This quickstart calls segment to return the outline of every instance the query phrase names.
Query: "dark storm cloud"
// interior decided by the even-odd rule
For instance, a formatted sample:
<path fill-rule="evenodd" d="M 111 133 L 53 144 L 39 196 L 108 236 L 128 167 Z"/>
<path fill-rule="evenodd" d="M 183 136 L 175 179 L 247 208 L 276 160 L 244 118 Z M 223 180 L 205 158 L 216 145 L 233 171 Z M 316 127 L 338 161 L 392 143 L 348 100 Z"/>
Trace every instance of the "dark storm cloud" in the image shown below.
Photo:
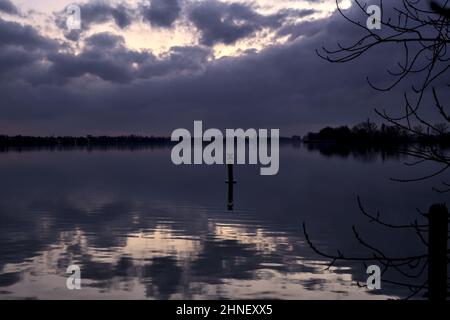
<path fill-rule="evenodd" d="M 55 41 L 41 36 L 35 29 L 30 26 L 25 26 L 15 22 L 6 21 L 0 18 L 0 73 L 2 76 L 0 82 L 6 81 L 10 81 L 9 76 L 15 76 L 20 79 L 23 75 L 24 69 L 32 66 L 46 59 L 48 53 L 58 48 L 59 44 Z"/>
<path fill-rule="evenodd" d="M 244 127 L 281 128 L 283 133 L 300 133 L 318 126 L 358 122 L 372 116 L 374 107 L 396 107 L 402 104 L 402 88 L 389 93 L 374 92 L 365 81 L 367 75 L 377 83 L 385 83 L 386 75 L 385 70 L 403 59 L 402 52 L 395 45 L 372 51 L 350 64 L 330 64 L 317 57 L 314 50 L 325 45 L 331 48 L 337 41 L 349 45 L 362 36 L 361 29 L 350 24 L 337 13 L 328 18 L 311 22 L 307 25 L 293 25 L 285 34 L 304 34 L 300 39 L 293 35 L 293 41 L 241 56 L 211 60 L 209 49 L 204 47 L 176 47 L 162 57 L 156 57 L 151 52 L 130 50 L 124 46 L 122 38 L 109 34 L 99 34 L 87 39 L 85 48 L 78 55 L 53 49 L 47 49 L 48 64 L 26 68 L 27 73 L 11 73 L 14 77 L 1 76 L 0 93 L 2 104 L 0 111 L 0 125 L 5 132 L 57 134 L 115 133 L 119 132 L 155 134 L 168 134 L 175 128 L 192 126 L 192 120 L 203 120 L 208 127 L 229 128 Z M 28 31 L 32 36 L 34 47 L 43 40 L 34 32 Z M 243 17 L 248 17 L 249 11 L 244 11 Z M 410 82 L 403 86 L 410 88 Z"/>
<path fill-rule="evenodd" d="M 82 13 L 82 24 L 84 27 L 88 27 L 93 24 L 104 23 L 113 20 L 119 28 L 126 28 L 131 24 L 133 17 L 132 11 L 127 7 L 123 4 L 113 5 L 111 3 L 104 1 L 99 0 L 95 1 L 92 1 L 85 4 L 79 5 Z"/>
<path fill-rule="evenodd" d="M 49 60 L 53 63 L 49 71 L 49 75 L 55 77 L 54 79 L 61 83 L 71 78 L 77 78 L 87 74 L 94 75 L 104 80 L 119 83 L 128 82 L 132 77 L 128 64 L 122 64 L 118 63 L 123 59 L 114 59 L 108 55 L 94 50 L 88 50 L 77 56 L 71 55 L 57 54 L 49 56 Z"/>
<path fill-rule="evenodd" d="M 150 0 L 143 5 L 141 9 L 141 13 L 145 21 L 149 22 L 151 25 L 161 27 L 169 28 L 178 18 L 180 14 L 181 10 L 180 0 Z"/>
<path fill-rule="evenodd" d="M 7 0 L 0 0 L 0 12 L 2 12 L 13 15 L 19 15 L 19 11 L 17 8 L 11 1 Z"/>
<path fill-rule="evenodd" d="M 124 4 L 114 5 L 102 0 L 93 0 L 80 5 L 82 20 L 82 30 L 66 30 L 66 11 L 55 13 L 55 21 L 59 28 L 65 31 L 65 38 L 74 41 L 78 41 L 83 33 L 90 29 L 93 25 L 113 21 L 121 29 L 127 28 L 133 21 L 142 20 L 156 27 L 171 28 L 177 19 L 186 18 L 198 29 L 201 37 L 200 42 L 207 45 L 212 45 L 219 43 L 232 44 L 242 38 L 248 37 L 265 28 L 276 29 L 280 27 L 289 19 L 297 19 L 306 17 L 316 12 L 312 9 L 283 9 L 272 15 L 263 15 L 256 12 L 253 6 L 240 3 L 228 3 L 215 0 L 184 2 L 180 0 L 143 0 L 136 10 L 131 8 Z M 183 4 L 186 8 L 186 17 L 182 16 Z"/>
<path fill-rule="evenodd" d="M 22 48 L 10 47 L 2 47 L 0 51 L 0 75 L 25 67 L 35 62 L 38 57 L 36 54 L 29 52 Z"/>
<path fill-rule="evenodd" d="M 274 28 L 281 26 L 282 21 L 286 14 L 284 13 L 266 16 L 258 14 L 253 8 L 247 5 L 239 3 L 227 3 L 214 0 L 210 0 L 193 3 L 189 9 L 188 18 L 194 24 L 201 34 L 201 42 L 206 45 L 212 45 L 219 43 L 232 44 L 238 40 L 253 35 L 255 32 L 267 27 Z"/>
<path fill-rule="evenodd" d="M 157 57 L 150 52 L 146 51 L 136 51 L 127 49 L 124 44 L 125 42 L 123 38 L 109 33 L 100 33 L 92 36 L 86 39 L 86 47 L 79 55 L 55 53 L 49 56 L 49 60 L 52 64 L 49 70 L 49 76 L 53 76 L 60 83 L 86 75 L 93 75 L 110 82 L 115 83 L 127 83 L 139 79 L 149 79 L 149 78 L 179 75 L 185 72 L 191 72 L 200 70 L 207 61 L 210 51 L 206 49 L 194 47 L 173 47 L 168 53 L 161 57 Z"/>
<path fill-rule="evenodd" d="M 141 78 L 148 78 L 162 76 L 181 76 L 184 74 L 194 74 L 205 69 L 208 62 L 208 59 L 211 55 L 211 50 L 203 47 L 187 46 L 177 46 L 171 48 L 170 52 L 163 57 L 157 60 L 155 59 L 148 60 L 141 64 L 139 72 L 136 74 Z"/>
<path fill-rule="evenodd" d="M 26 82 L 32 85 L 67 85 L 72 80 L 86 76 L 93 76 L 112 83 L 129 83 L 141 79 L 146 79 L 179 75 L 201 71 L 207 63 L 207 60 L 211 53 L 209 48 L 185 46 L 174 47 L 161 57 L 157 57 L 149 51 L 135 51 L 127 48 L 123 37 L 107 32 L 95 34 L 86 39 L 84 48 L 80 53 L 76 54 L 52 40 L 40 36 L 36 30 L 29 26 L 23 26 L 17 23 L 0 20 L 0 44 L 1 52 L 0 73 L 4 74 L 8 72 L 15 77 L 9 79 L 5 76 L 0 81 L 17 81 Z"/>
<path fill-rule="evenodd" d="M 0 46 L 14 45 L 23 47 L 27 49 L 48 49 L 55 48 L 58 44 L 53 40 L 49 39 L 42 36 L 31 26 L 24 25 L 14 22 L 6 21 L 0 18 Z"/>
<path fill-rule="evenodd" d="M 115 48 L 119 46 L 123 46 L 125 41 L 123 37 L 121 36 L 115 35 L 110 33 L 104 32 L 105 33 L 101 33 L 95 34 L 90 37 L 86 39 L 86 45 L 93 47 Z"/>
<path fill-rule="evenodd" d="M 81 33 L 90 29 L 92 25 L 105 23 L 111 21 L 115 23 L 119 28 L 124 29 L 131 25 L 132 22 L 135 17 L 135 12 L 124 4 L 119 4 L 115 5 L 103 0 L 93 0 L 79 5 L 81 14 L 81 30 L 67 30 L 66 23 L 67 16 L 65 10 L 55 14 L 55 22 L 59 28 L 66 31 L 65 35 L 67 39 L 75 41 L 79 40 Z"/>

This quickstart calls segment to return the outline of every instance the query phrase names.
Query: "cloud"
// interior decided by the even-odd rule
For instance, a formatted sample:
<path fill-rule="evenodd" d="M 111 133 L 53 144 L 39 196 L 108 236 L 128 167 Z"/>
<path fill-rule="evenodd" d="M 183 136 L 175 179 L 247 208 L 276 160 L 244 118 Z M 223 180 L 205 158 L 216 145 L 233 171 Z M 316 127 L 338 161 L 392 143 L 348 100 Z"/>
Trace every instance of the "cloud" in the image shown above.
<path fill-rule="evenodd" d="M 114 21 L 116 25 L 122 29 L 128 27 L 131 23 L 133 18 L 132 11 L 127 7 L 123 4 L 113 5 L 104 1 L 99 0 L 93 1 L 81 5 L 80 7 L 82 14 L 82 22 L 83 26 L 87 27 L 93 24 L 104 23 L 110 21 Z"/>
<path fill-rule="evenodd" d="M 187 72 L 191 73 L 201 70 L 203 66 L 207 64 L 207 58 L 210 54 L 210 50 L 198 47 L 174 47 L 161 57 L 157 57 L 149 51 L 137 51 L 126 48 L 124 38 L 110 33 L 105 32 L 94 35 L 86 39 L 86 45 L 83 51 L 76 55 L 69 53 L 64 54 L 58 53 L 51 54 L 48 58 L 51 63 L 51 66 L 48 71 L 49 76 L 57 80 L 58 83 L 64 83 L 73 79 L 88 75 L 92 75 L 109 82 L 118 84 L 159 77 L 179 76 Z"/>
<path fill-rule="evenodd" d="M 199 31 L 201 36 L 201 43 L 207 45 L 213 45 L 217 43 L 233 44 L 238 40 L 242 38 L 248 37 L 264 27 L 271 27 L 280 26 L 281 22 L 280 17 L 276 15 L 272 16 L 263 16 L 254 11 L 250 6 L 239 3 L 227 3 L 214 0 L 197 2 L 192 4 L 188 15 L 189 19 L 196 27 Z"/>
<path fill-rule="evenodd" d="M 254 36 L 256 32 L 265 29 L 277 29 L 294 20 L 302 19 L 317 12 L 313 9 L 298 9 L 286 8 L 269 15 L 262 15 L 255 11 L 254 4 L 249 4 L 237 2 L 224 2 L 217 0 L 186 1 L 176 0 L 145 0 L 138 5 L 136 9 L 130 7 L 125 3 L 112 4 L 102 0 L 91 0 L 80 5 L 82 26 L 81 30 L 66 30 L 66 12 L 62 11 L 55 14 L 55 22 L 60 29 L 65 30 L 65 38 L 74 41 L 80 40 L 81 35 L 91 29 L 93 25 L 112 22 L 120 29 L 126 29 L 135 21 L 143 21 L 154 27 L 167 28 L 172 28 L 177 20 L 190 21 L 198 30 L 200 37 L 200 44 L 212 46 L 218 43 L 222 43 L 230 45 L 243 38 Z"/>
<path fill-rule="evenodd" d="M 15 5 L 9 0 L 0 0 L 0 12 L 1 12 L 12 15 L 19 15 L 19 11 Z"/>
<path fill-rule="evenodd" d="M 33 27 L 10 21 L 6 21 L 0 18 L 0 83 L 4 81 L 11 81 L 11 77 L 23 81 L 24 73 L 30 72 L 24 68 L 31 68 L 35 65 L 40 63 L 46 59 L 48 53 L 58 49 L 60 46 L 56 41 L 47 38 L 40 35 Z"/>
<path fill-rule="evenodd" d="M 123 37 L 111 33 L 105 32 L 101 33 L 95 34 L 86 39 L 85 43 L 89 46 L 94 47 L 111 48 L 115 48 L 119 46 L 124 46 L 125 41 Z"/>
<path fill-rule="evenodd" d="M 141 9 L 141 13 L 145 21 L 149 22 L 150 24 L 154 26 L 167 28 L 171 27 L 173 23 L 177 20 L 180 15 L 181 9 L 180 0 L 152 0 L 147 4 L 143 5 Z"/>
<path fill-rule="evenodd" d="M 296 10 L 298 9 L 283 9 L 274 14 L 268 15 L 263 15 L 256 12 L 251 5 L 240 3 L 230 3 L 211 0 L 196 2 L 191 4 L 189 9 L 188 16 L 189 20 L 194 24 L 199 31 L 201 36 L 200 40 L 202 44 L 211 46 L 218 43 L 222 43 L 230 45 L 243 38 L 253 36 L 256 32 L 265 28 L 274 29 L 281 27 L 288 18 L 303 18 L 316 12 L 312 9 Z"/>
<path fill-rule="evenodd" d="M 33 86 L 47 85 L 68 86 L 71 82 L 88 77 L 95 82 L 95 78 L 112 83 L 119 84 L 130 83 L 144 79 L 179 76 L 187 73 L 191 74 L 202 71 L 208 62 L 211 52 L 210 48 L 187 46 L 177 46 L 172 48 L 160 57 L 155 56 L 152 52 L 146 50 L 138 51 L 127 48 L 123 37 L 112 33 L 106 32 L 94 34 L 85 39 L 83 49 L 76 53 L 68 47 L 40 35 L 33 27 L 5 21 L 0 19 L 0 55 L 2 59 L 0 63 L 0 72 L 4 77 L 0 77 L 0 83 L 7 81 L 27 83 Z M 5 76 L 6 72 L 15 76 L 11 79 Z"/>
<path fill-rule="evenodd" d="M 0 18 L 0 46 L 5 46 L 12 45 L 19 46 L 23 47 L 27 49 L 48 49 L 57 47 L 57 42 L 48 38 L 42 36 L 32 27 L 27 25 L 23 25 L 16 22 L 12 22 L 4 20 Z"/>
<path fill-rule="evenodd" d="M 65 10 L 55 14 L 55 22 L 59 28 L 66 31 L 65 35 L 67 39 L 75 41 L 79 39 L 81 33 L 88 31 L 92 26 L 92 25 L 112 22 L 121 29 L 124 29 L 130 26 L 135 16 L 135 12 L 126 5 L 122 3 L 116 4 L 112 4 L 103 0 L 93 0 L 79 5 L 81 14 L 81 30 L 74 30 L 70 31 L 66 30 L 66 22 L 67 16 Z"/>
<path fill-rule="evenodd" d="M 53 41 L 42 37 L 33 28 L 0 21 L 0 44 L 9 51 L 3 51 L 11 63 L 0 76 L 0 94 L 2 101 L 0 112 L 0 125 L 5 132 L 39 134 L 133 133 L 168 134 L 175 128 L 192 126 L 193 120 L 204 120 L 205 126 L 221 128 L 282 128 L 282 134 L 300 133 L 326 125 L 360 122 L 373 114 L 373 107 L 396 107 L 402 104 L 402 90 L 410 87 L 410 82 L 392 92 L 386 93 L 374 92 L 365 81 L 367 76 L 378 82 L 384 82 L 386 75 L 383 71 L 402 60 L 403 48 L 394 44 L 380 50 L 374 49 L 350 64 L 329 64 L 315 55 L 315 50 L 324 46 L 331 47 L 338 41 L 344 45 L 353 43 L 363 32 L 336 13 L 329 17 L 293 26 L 280 32 L 292 35 L 292 41 L 235 57 L 211 59 L 211 48 L 207 46 L 174 47 L 163 55 L 157 56 L 149 51 L 138 51 L 127 48 L 122 37 L 109 33 L 95 34 L 86 39 L 85 44 L 78 53 L 52 46 Z M 251 26 L 262 17 L 253 11 L 239 7 L 230 11 L 233 17 L 238 16 Z M 215 31 L 204 35 L 212 42 L 236 39 Z M 16 52 L 17 62 L 12 62 Z M 356 14 L 351 8 L 348 14 Z M 27 52 L 35 54 L 26 57 Z"/>
<path fill-rule="evenodd" d="M 35 53 L 31 53 L 23 48 L 9 47 L 3 47 L 0 51 L 0 75 L 10 72 L 16 71 L 21 68 L 28 66 L 36 61 L 38 57 L 37 57 Z"/>
<path fill-rule="evenodd" d="M 49 69 L 47 78 L 52 79 L 52 82 L 62 84 L 75 79 L 88 75 L 95 76 L 103 80 L 116 84 L 130 83 L 144 79 L 179 76 L 187 73 L 191 74 L 202 70 L 211 51 L 195 47 L 174 47 L 162 57 L 157 57 L 149 52 L 141 52 L 126 49 L 123 45 L 122 39 L 118 40 L 110 36 L 109 39 L 104 35 L 100 36 L 97 35 L 87 40 L 88 45 L 84 51 L 76 56 L 72 54 L 53 54 L 48 57 L 52 65 Z M 47 82 L 43 79 L 43 83 Z"/>
<path fill-rule="evenodd" d="M 298 23 L 290 23 L 283 26 L 277 31 L 277 35 L 281 37 L 285 36 L 289 36 L 289 41 L 292 41 L 296 39 L 301 36 L 305 36 L 310 37 L 321 31 L 322 26 L 318 25 L 315 21 L 303 21 Z"/>
<path fill-rule="evenodd" d="M 211 55 L 211 50 L 203 47 L 189 46 L 177 46 L 171 48 L 169 52 L 165 54 L 162 58 L 150 60 L 150 58 L 139 66 L 138 77 L 146 79 L 156 77 L 166 76 L 177 77 L 185 75 L 189 75 L 191 76 L 197 74 L 202 71 L 204 71 L 208 63 L 208 59 Z"/>

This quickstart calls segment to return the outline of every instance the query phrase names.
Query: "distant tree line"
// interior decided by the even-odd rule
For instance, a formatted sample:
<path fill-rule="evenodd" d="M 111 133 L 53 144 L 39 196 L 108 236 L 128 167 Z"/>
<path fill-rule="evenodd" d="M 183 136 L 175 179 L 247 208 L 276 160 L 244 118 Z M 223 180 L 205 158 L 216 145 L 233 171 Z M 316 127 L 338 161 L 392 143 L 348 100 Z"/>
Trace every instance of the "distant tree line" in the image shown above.
<path fill-rule="evenodd" d="M 450 133 L 449 126 L 443 123 L 433 125 L 440 129 L 433 132 L 428 126 L 427 130 L 420 126 L 415 126 L 415 133 L 394 125 L 387 125 L 383 124 L 379 126 L 375 123 L 368 120 L 350 128 L 349 126 L 327 127 L 322 129 L 318 132 L 311 132 L 304 136 L 303 138 L 297 135 L 290 137 L 280 137 L 280 143 L 298 144 L 302 142 L 311 143 L 320 143 L 324 142 L 351 145 L 371 146 L 382 145 L 394 145 L 414 143 L 418 143 L 426 145 L 433 145 L 437 144 L 450 146 Z M 148 146 L 161 146 L 174 144 L 169 137 L 161 137 L 132 135 L 116 136 L 95 136 L 91 135 L 83 136 L 26 136 L 20 135 L 14 136 L 0 135 L 0 149 L 19 148 L 140 148 Z"/>
<path fill-rule="evenodd" d="M 23 135 L 12 136 L 0 135 L 0 149 L 19 148 L 128 148 L 139 148 L 149 146 L 159 146 L 171 144 L 170 138 L 166 137 L 147 137 L 134 135 L 122 136 L 95 136 L 89 135 L 80 137 L 64 136 L 50 136 L 46 137 L 36 136 L 21 136 Z"/>
<path fill-rule="evenodd" d="M 375 144 L 390 145 L 416 143 L 424 144 L 428 145 L 433 144 L 441 144 L 450 145 L 450 134 L 448 125 L 444 123 L 435 124 L 434 126 L 440 128 L 434 132 L 428 128 L 426 134 L 424 128 L 419 125 L 414 128 L 417 133 L 413 133 L 398 126 L 392 125 L 387 125 L 383 124 L 379 126 L 375 123 L 368 120 L 350 128 L 349 126 L 327 127 L 322 129 L 316 133 L 309 133 L 304 137 L 303 141 L 308 143 L 319 142 L 330 142 L 348 144 Z"/>

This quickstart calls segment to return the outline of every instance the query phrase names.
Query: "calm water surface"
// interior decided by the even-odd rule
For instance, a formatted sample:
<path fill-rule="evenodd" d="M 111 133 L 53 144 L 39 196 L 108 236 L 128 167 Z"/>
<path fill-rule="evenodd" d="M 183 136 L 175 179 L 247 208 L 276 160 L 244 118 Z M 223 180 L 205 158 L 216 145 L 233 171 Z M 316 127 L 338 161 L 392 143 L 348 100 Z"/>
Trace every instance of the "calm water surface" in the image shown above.
<path fill-rule="evenodd" d="M 305 221 L 312 239 L 323 250 L 335 253 L 337 249 L 350 255 L 364 255 L 368 251 L 353 238 L 351 227 L 355 224 L 367 240 L 393 255 L 421 254 L 425 250 L 414 234 L 388 231 L 367 222 L 358 209 L 355 196 L 359 195 L 369 210 L 378 211 L 391 223 L 408 223 L 417 217 L 416 207 L 425 211 L 432 203 L 446 200 L 430 189 L 442 179 L 418 183 L 403 184 L 389 181 L 390 177 L 408 177 L 428 172 L 433 168 L 411 169 L 403 165 L 404 159 L 386 158 L 379 154 L 370 155 L 328 156 L 322 153 L 288 145 L 281 148 L 280 174 L 272 177 L 259 176 L 259 167 L 235 166 L 235 211 L 227 211 L 226 166 L 173 166 L 168 148 L 131 151 L 57 151 L 1 152 L 0 160 L 0 299 L 26 298 L 49 299 L 217 299 L 221 298 L 258 299 L 375 299 L 406 296 L 409 292 L 395 286 L 386 286 L 374 293 L 358 287 L 356 281 L 365 282 L 366 274 L 362 265 L 341 264 L 331 270 L 325 270 L 328 262 L 313 252 L 305 242 L 301 224 Z M 66 290 L 67 267 L 73 264 L 81 266 L 82 290 Z"/>

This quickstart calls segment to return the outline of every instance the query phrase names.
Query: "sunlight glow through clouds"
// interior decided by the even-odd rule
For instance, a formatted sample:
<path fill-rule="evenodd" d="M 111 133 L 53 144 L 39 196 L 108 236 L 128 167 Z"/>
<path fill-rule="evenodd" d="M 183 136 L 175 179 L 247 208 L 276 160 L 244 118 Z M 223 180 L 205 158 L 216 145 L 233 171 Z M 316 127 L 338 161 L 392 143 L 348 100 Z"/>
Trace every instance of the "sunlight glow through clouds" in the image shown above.
<path fill-rule="evenodd" d="M 84 39 L 98 32 L 109 32 L 123 36 L 127 47 L 134 50 L 150 50 L 158 56 L 168 52 L 172 46 L 189 46 L 200 45 L 201 34 L 187 17 L 187 10 L 190 5 L 204 1 L 213 1 L 211 0 L 180 0 L 181 8 L 180 18 L 176 20 L 171 28 L 161 28 L 139 19 L 135 19 L 128 27 L 121 29 L 113 21 L 92 25 L 89 30 L 84 30 L 79 42 L 71 42 L 64 38 L 64 32 L 56 26 L 54 19 L 56 14 L 63 11 L 66 6 L 73 3 L 83 4 L 90 0 L 42 0 L 38 1 L 30 0 L 11 0 L 25 16 L 21 18 L 13 17 L 4 17 L 8 20 L 15 20 L 25 24 L 29 24 L 38 29 L 42 34 L 71 44 L 75 51 L 79 50 Z M 222 0 L 223 3 L 238 3 L 251 6 L 256 13 L 266 16 L 271 15 L 287 10 L 296 10 L 315 9 L 316 13 L 303 17 L 292 17 L 291 23 L 322 18 L 331 14 L 336 8 L 335 0 L 312 1 L 302 0 Z M 212 48 L 215 58 L 240 55 L 248 50 L 257 52 L 271 45 L 287 42 L 287 36 L 278 36 L 275 30 L 265 27 L 230 44 L 220 43 L 213 43 Z M 150 1 L 138 0 L 113 0 L 103 2 L 110 4 L 125 4 L 133 10 L 137 10 L 143 2 L 147 3 Z M 351 6 L 351 0 L 341 0 L 342 9 Z"/>

